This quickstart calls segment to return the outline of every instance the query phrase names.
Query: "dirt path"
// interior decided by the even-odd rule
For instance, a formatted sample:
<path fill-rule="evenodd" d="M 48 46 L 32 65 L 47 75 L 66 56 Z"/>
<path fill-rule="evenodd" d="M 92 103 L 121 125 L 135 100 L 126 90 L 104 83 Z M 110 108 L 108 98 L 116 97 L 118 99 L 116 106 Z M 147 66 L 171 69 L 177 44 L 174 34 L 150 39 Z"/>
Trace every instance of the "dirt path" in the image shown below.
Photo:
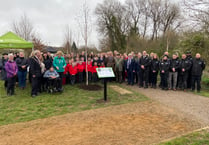
<path fill-rule="evenodd" d="M 161 104 L 153 101 L 148 101 L 146 102 L 141 102 L 110 107 L 101 109 L 92 110 L 71 114 L 44 119 L 23 123 L 14 124 L 0 127 L 0 145 L 102 145 L 129 145 L 140 144 L 145 145 L 159 142 L 166 139 L 191 131 L 200 127 L 200 124 L 184 116 L 184 114 L 180 113 Z"/>
<path fill-rule="evenodd" d="M 209 125 L 209 98 L 204 97 L 187 92 L 179 91 L 163 91 L 159 89 L 147 89 L 139 88 L 136 86 L 132 86 L 134 87 L 129 87 L 129 88 L 139 92 L 150 98 L 163 104 L 169 107 L 171 107 L 179 111 L 191 116 L 191 118 L 196 119 L 200 122 L 201 122 L 203 127 Z"/>

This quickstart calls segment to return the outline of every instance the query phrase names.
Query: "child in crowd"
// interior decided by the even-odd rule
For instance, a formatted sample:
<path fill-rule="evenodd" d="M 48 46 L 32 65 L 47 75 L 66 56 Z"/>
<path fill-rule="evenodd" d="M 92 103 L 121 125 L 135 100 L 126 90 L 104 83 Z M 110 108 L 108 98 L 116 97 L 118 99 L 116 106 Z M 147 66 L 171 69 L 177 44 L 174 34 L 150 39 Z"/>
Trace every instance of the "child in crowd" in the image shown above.
<path fill-rule="evenodd" d="M 77 64 L 78 70 L 78 83 L 82 83 L 84 81 L 84 77 L 83 73 L 85 68 L 84 63 L 81 61 L 80 60 Z"/>
<path fill-rule="evenodd" d="M 74 85 L 76 82 L 76 76 L 78 72 L 77 63 L 73 62 L 71 66 L 70 64 L 69 71 L 71 78 L 70 76 L 70 81 L 71 85 Z"/>
<path fill-rule="evenodd" d="M 98 78 L 96 68 L 98 68 L 97 62 L 95 60 L 94 65 L 93 67 L 92 65 L 92 78 L 93 82 L 97 82 L 98 80 Z"/>
<path fill-rule="evenodd" d="M 66 75 L 66 84 L 70 84 L 70 76 L 71 76 L 69 72 L 69 68 L 73 65 L 72 64 L 73 59 L 69 59 L 69 60 L 65 69 L 64 75 L 65 73 Z"/>
<path fill-rule="evenodd" d="M 87 70 L 85 71 L 88 71 L 88 80 L 91 81 L 92 81 L 92 63 L 93 62 L 89 61 L 87 63 Z"/>

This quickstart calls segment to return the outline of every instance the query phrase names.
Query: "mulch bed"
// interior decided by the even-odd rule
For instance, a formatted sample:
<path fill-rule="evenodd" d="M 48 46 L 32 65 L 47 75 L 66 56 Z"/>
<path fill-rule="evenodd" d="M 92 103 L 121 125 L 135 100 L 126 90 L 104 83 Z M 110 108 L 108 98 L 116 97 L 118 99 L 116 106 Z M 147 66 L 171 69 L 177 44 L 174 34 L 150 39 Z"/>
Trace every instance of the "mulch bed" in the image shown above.
<path fill-rule="evenodd" d="M 81 84 L 83 85 L 79 85 L 79 88 L 84 90 L 91 91 L 98 91 L 102 89 L 102 86 L 95 84 L 89 84 L 88 86 L 85 84 Z"/>

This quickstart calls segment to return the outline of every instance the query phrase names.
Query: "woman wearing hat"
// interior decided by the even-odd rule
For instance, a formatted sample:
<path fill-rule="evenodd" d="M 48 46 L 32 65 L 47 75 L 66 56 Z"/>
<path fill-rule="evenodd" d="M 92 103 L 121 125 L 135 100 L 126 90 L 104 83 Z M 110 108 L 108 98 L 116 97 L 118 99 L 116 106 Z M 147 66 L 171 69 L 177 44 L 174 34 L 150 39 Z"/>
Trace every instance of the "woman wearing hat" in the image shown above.
<path fill-rule="evenodd" d="M 66 64 L 66 62 L 63 56 L 63 55 L 62 51 L 58 51 L 57 54 L 58 55 L 54 58 L 53 63 L 53 65 L 55 69 L 59 74 L 60 78 L 58 86 L 58 91 L 61 92 L 62 90 L 62 84 L 63 74 L 65 70 Z"/>

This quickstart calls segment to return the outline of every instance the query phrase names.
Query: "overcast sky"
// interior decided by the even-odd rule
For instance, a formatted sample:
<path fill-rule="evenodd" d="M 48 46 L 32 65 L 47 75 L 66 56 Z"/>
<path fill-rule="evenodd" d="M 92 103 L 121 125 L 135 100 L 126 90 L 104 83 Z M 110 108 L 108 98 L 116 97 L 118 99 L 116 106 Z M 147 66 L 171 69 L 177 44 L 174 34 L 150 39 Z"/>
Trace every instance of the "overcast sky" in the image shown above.
<path fill-rule="evenodd" d="M 19 18 L 25 13 L 29 18 L 33 24 L 35 29 L 44 42 L 49 45 L 60 46 L 63 44 L 64 32 L 66 25 L 68 24 L 73 34 L 74 40 L 77 41 L 79 36 L 75 34 L 80 32 L 80 30 L 76 18 L 80 14 L 81 8 L 84 3 L 84 0 L 0 0 L 0 35 L 2 35 L 8 31 L 11 31 L 11 26 L 14 21 L 18 21 Z M 98 39 L 99 35 L 96 30 L 95 17 L 96 16 L 92 16 L 92 30 L 91 35 L 89 39 L 89 44 L 98 46 Z M 87 2 L 92 14 L 94 13 L 95 8 L 98 3 L 102 3 L 104 0 L 87 0 Z M 80 35 L 80 42 L 79 46 L 83 44 L 83 39 Z M 124 0 L 119 1 L 124 2 Z"/>

